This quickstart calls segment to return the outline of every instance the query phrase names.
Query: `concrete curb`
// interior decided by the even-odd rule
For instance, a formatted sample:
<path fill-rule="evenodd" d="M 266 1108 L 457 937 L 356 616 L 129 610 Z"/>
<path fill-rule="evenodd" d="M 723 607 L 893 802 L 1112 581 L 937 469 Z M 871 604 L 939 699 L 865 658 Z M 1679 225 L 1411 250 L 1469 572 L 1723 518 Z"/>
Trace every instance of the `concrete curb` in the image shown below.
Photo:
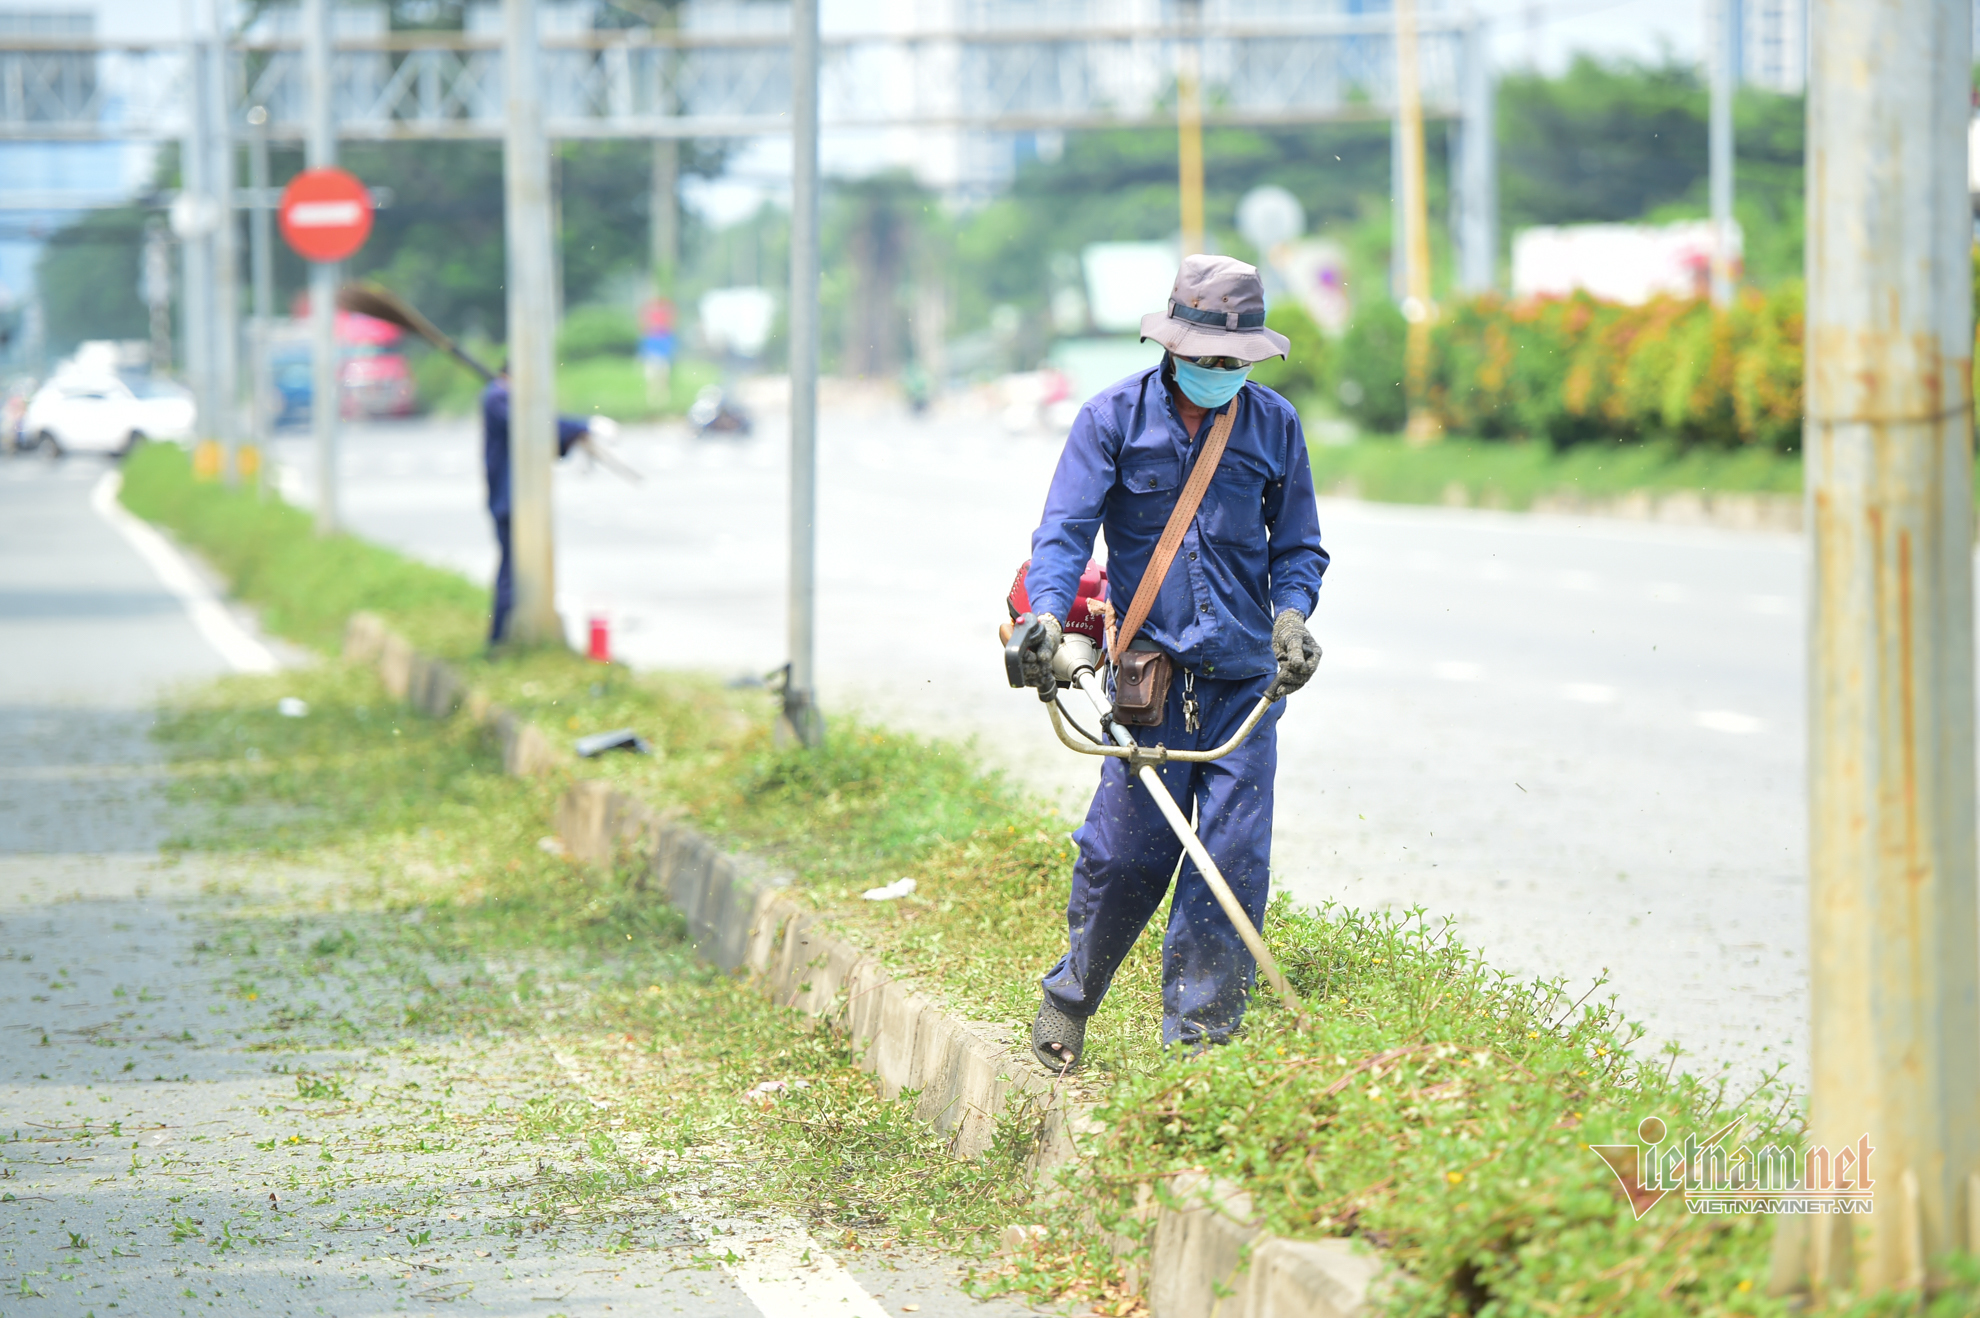
<path fill-rule="evenodd" d="M 598 865 L 634 864 L 642 883 L 681 910 L 698 953 L 725 971 L 745 972 L 775 1002 L 825 1020 L 851 1037 L 885 1098 L 918 1089 L 917 1118 L 948 1134 L 952 1154 L 976 1158 L 991 1147 L 1001 1123 L 1018 1120 L 1030 1126 L 1029 1170 L 1036 1175 L 1075 1160 L 1086 1107 L 1076 1093 L 1040 1073 L 1008 1026 L 957 1017 L 893 978 L 874 957 L 823 931 L 818 915 L 786 895 L 790 879 L 746 857 L 726 853 L 679 819 L 599 780 L 573 782 L 557 804 L 556 831 L 573 858 Z M 1153 1318 L 1348 1318 L 1361 1314 L 1381 1263 L 1349 1240 L 1290 1241 L 1258 1228 L 1248 1195 L 1198 1174 L 1185 1173 L 1143 1201 L 1154 1218 L 1148 1258 L 1139 1270 Z M 533 725 L 471 690 L 444 662 L 420 654 L 374 615 L 358 613 L 347 626 L 343 657 L 375 666 L 389 693 L 436 719 L 462 712 L 495 734 L 506 773 L 530 777 L 573 768 L 576 760 Z"/>

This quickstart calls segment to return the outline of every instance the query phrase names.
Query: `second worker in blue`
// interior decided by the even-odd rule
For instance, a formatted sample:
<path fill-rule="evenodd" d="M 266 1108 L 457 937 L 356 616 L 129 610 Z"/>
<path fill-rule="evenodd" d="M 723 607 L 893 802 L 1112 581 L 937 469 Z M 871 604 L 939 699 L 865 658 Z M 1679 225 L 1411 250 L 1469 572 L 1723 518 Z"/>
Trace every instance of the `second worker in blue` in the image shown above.
<path fill-rule="evenodd" d="M 514 598 L 511 524 L 510 433 L 510 388 L 506 370 L 491 379 L 481 395 L 487 504 L 498 544 L 499 564 L 492 594 L 491 623 L 488 644 L 491 649 L 504 641 Z M 562 416 L 557 421 L 556 447 L 560 459 L 597 431 L 607 438 L 615 427 L 606 417 L 581 418 Z"/>
<path fill-rule="evenodd" d="M 1073 424 L 1033 537 L 1027 583 L 1033 612 L 1043 623 L 1025 660 L 1028 674 L 1048 667 L 1098 530 L 1105 528 L 1110 596 L 1118 606 L 1133 598 L 1205 439 L 1226 410 L 1237 408 L 1225 450 L 1138 637 L 1168 655 L 1175 669 L 1163 722 L 1138 738 L 1174 749 L 1213 748 L 1233 734 L 1262 694 L 1277 699 L 1305 685 L 1321 653 L 1307 628 L 1327 565 L 1306 444 L 1296 411 L 1283 397 L 1245 378 L 1255 363 L 1288 353 L 1289 342 L 1264 324 L 1264 290 L 1256 270 L 1229 257 L 1185 257 L 1165 310 L 1144 317 L 1141 336 L 1166 348 L 1161 364 L 1116 383 L 1086 402 Z M 1057 1072 L 1078 1063 L 1087 1020 L 1100 1006 L 1114 974 L 1167 892 L 1182 846 L 1122 759 L 1110 758 L 1081 828 L 1068 910 L 1068 951 L 1045 975 L 1031 1046 L 1040 1063 Z M 1284 707 L 1276 703 L 1240 749 L 1213 763 L 1164 763 L 1160 777 L 1185 811 L 1194 803 L 1199 835 L 1255 926 L 1261 925 L 1268 899 L 1278 716 Z M 1255 963 L 1191 861 L 1183 860 L 1166 930 L 1163 954 L 1163 1042 L 1195 1050 L 1227 1040 L 1242 1020 Z"/>

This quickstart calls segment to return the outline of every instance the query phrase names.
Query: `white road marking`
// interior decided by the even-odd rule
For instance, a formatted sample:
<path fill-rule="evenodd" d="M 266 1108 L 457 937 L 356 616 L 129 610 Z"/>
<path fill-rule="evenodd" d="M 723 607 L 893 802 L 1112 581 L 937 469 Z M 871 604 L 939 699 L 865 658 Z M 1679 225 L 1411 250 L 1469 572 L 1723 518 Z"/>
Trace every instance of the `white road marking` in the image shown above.
<path fill-rule="evenodd" d="M 712 1211 L 698 1195 L 670 1188 L 666 1198 L 708 1246 L 711 1254 L 766 1318 L 890 1318 L 885 1308 L 835 1259 L 819 1246 L 795 1219 L 769 1220 L 726 1218 Z"/>
<path fill-rule="evenodd" d="M 1571 683 L 1561 687 L 1561 696 L 1565 699 L 1582 703 L 1597 704 L 1611 703 L 1616 699 L 1617 693 L 1614 687 L 1596 683 Z"/>
<path fill-rule="evenodd" d="M 712 1206 L 703 1192 L 685 1185 L 669 1185 L 664 1194 L 671 1207 L 709 1248 L 709 1253 L 766 1318 L 891 1318 L 886 1311 L 839 1262 L 819 1246 L 797 1220 L 785 1217 L 770 1220 L 728 1217 Z M 588 1093 L 587 1078 L 572 1058 L 552 1053 L 572 1086 L 600 1110 L 612 1104 Z M 659 1175 L 677 1164 L 662 1152 L 638 1159 Z"/>
<path fill-rule="evenodd" d="M 1722 710 L 1709 710 L 1696 713 L 1693 720 L 1699 727 L 1732 734 L 1749 734 L 1757 732 L 1765 725 L 1756 717 L 1732 711 Z"/>
<path fill-rule="evenodd" d="M 1433 673 L 1442 680 L 1457 682 L 1476 682 L 1483 678 L 1485 672 L 1479 664 L 1461 661 L 1447 661 L 1436 664 Z"/>
<path fill-rule="evenodd" d="M 90 496 L 91 508 L 121 535 L 145 561 L 168 591 L 180 600 L 196 630 L 238 672 L 273 673 L 281 667 L 273 654 L 234 619 L 193 572 L 173 546 L 153 528 L 124 509 L 116 498 L 121 487 L 121 471 L 111 470 L 98 480 Z"/>

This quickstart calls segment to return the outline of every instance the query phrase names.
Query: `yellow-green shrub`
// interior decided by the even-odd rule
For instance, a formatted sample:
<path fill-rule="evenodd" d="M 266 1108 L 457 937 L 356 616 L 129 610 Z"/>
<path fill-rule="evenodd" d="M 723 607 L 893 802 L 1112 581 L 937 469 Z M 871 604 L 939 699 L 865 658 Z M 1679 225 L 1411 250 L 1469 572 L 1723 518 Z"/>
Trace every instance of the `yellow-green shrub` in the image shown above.
<path fill-rule="evenodd" d="M 1800 435 L 1802 298 L 1798 285 L 1771 293 L 1749 292 L 1730 310 L 1720 312 L 1701 300 L 1661 298 L 1633 307 L 1601 302 L 1582 292 L 1565 298 L 1509 302 L 1491 295 L 1450 307 L 1436 328 L 1428 402 L 1449 431 L 1473 435 L 1545 438 L 1559 445 L 1594 439 L 1629 440 L 1668 438 L 1688 446 L 1798 448 Z"/>

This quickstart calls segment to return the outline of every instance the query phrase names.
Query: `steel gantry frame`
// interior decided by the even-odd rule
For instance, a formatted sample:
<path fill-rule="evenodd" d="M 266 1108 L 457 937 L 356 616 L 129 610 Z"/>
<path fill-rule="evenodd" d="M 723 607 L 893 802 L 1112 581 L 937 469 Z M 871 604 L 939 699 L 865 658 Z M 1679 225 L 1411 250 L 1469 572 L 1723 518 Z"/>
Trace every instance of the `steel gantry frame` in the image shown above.
<path fill-rule="evenodd" d="M 1079 25 L 1044 30 L 988 28 L 826 35 L 821 40 L 821 126 L 828 130 L 926 127 L 999 133 L 1167 123 L 1173 72 L 1184 49 L 1200 48 L 1206 123 L 1265 125 L 1387 118 L 1393 111 L 1396 71 L 1391 16 L 1379 13 L 1202 27 Z M 719 34 L 641 28 L 543 36 L 545 130 L 553 138 L 717 138 L 788 133 L 791 88 L 789 38 L 780 32 Z M 0 37 L 0 140 L 174 141 L 186 133 L 188 49 L 182 42 Z M 334 117 L 343 140 L 500 139 L 504 131 L 503 40 L 493 33 L 382 33 L 338 38 L 334 55 Z M 300 38 L 248 36 L 227 42 L 223 61 L 232 121 L 243 124 L 249 107 L 265 107 L 270 140 L 300 142 L 306 137 L 306 82 Z M 1433 117 L 1466 117 L 1461 74 L 1472 21 L 1431 13 L 1419 19 L 1424 104 Z"/>
<path fill-rule="evenodd" d="M 1079 21 L 1088 8 L 1072 2 L 1051 25 L 1021 25 L 991 9 L 949 29 L 822 35 L 818 81 L 823 130 L 945 129 L 984 135 L 1171 124 L 1176 71 L 1187 63 L 1198 68 L 1205 125 L 1289 125 L 1395 118 L 1398 67 L 1393 16 L 1388 12 L 1312 13 L 1293 20 L 1233 21 L 1228 12 L 1198 24 Z M 789 32 L 635 28 L 542 34 L 543 131 L 550 139 L 704 139 L 786 135 L 790 130 L 791 65 Z M 196 43 L 57 37 L 0 37 L 0 141 L 170 141 L 190 138 L 189 70 L 199 61 Z M 476 4 L 464 32 L 342 32 L 333 43 L 331 111 L 337 141 L 502 140 L 506 127 L 502 37 L 493 5 Z M 1431 8 L 1416 23 L 1423 114 L 1455 121 L 1452 191 L 1461 286 L 1468 292 L 1491 287 L 1497 263 L 1493 81 L 1480 19 Z M 242 141 L 251 116 L 259 141 L 299 144 L 308 138 L 308 83 L 301 33 L 249 31 L 222 44 L 203 36 L 205 63 L 225 85 L 200 101 L 225 107 L 217 136 Z"/>

